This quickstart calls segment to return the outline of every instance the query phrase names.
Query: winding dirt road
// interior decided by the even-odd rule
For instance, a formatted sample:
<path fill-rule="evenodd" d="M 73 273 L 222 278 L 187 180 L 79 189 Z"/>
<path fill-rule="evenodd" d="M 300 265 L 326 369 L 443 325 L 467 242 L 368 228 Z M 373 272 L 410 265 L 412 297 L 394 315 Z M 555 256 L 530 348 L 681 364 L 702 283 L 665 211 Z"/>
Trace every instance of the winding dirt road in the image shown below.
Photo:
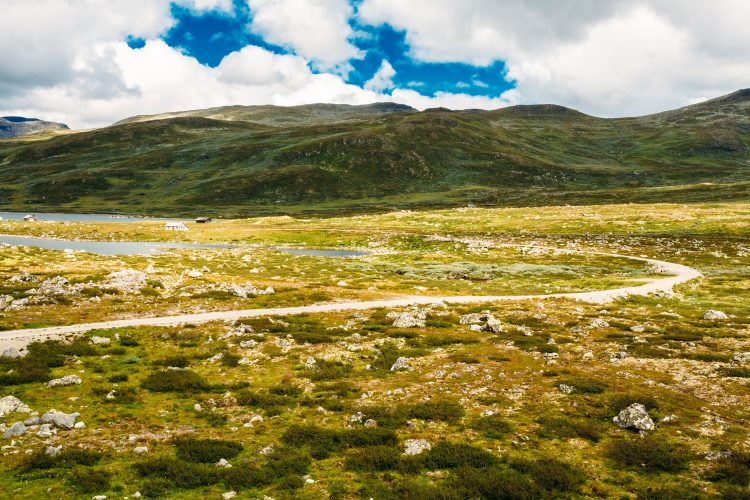
<path fill-rule="evenodd" d="M 306 306 L 239 310 L 200 313 L 169 316 L 138 318 L 52 327 L 13 330 L 0 332 L 0 352 L 8 348 L 20 349 L 32 341 L 51 338 L 57 338 L 89 331 L 128 327 L 151 326 L 174 326 L 182 324 L 197 324 L 215 321 L 230 321 L 253 317 L 287 315 L 381 308 L 392 308 L 416 305 L 485 303 L 504 301 L 533 300 L 556 298 L 568 298 L 593 303 L 606 303 L 616 299 L 634 295 L 644 296 L 656 293 L 670 293 L 675 286 L 703 276 L 695 269 L 684 265 L 653 259 L 600 252 L 585 252 L 578 250 L 565 250 L 534 246 L 540 249 L 568 253 L 580 253 L 628 259 L 648 263 L 668 276 L 640 285 L 599 291 L 534 295 L 470 296 L 411 296 L 395 299 L 368 301 L 355 301 L 319 304 Z"/>

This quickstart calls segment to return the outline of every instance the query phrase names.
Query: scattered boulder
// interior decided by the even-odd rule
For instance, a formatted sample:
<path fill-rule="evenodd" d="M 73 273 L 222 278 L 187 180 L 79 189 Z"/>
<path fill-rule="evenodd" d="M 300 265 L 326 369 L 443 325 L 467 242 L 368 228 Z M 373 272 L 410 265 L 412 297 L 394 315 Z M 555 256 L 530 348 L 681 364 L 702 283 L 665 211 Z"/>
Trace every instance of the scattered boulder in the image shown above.
<path fill-rule="evenodd" d="M 232 491 L 226 492 L 222 494 L 222 498 L 225 500 L 229 500 L 236 497 L 238 495 L 237 494 L 233 489 Z"/>
<path fill-rule="evenodd" d="M 47 412 L 48 413 L 43 414 L 40 420 L 43 423 L 52 423 L 59 428 L 70 429 L 74 428 L 77 417 L 81 416 L 77 411 L 69 414 L 52 409 Z"/>
<path fill-rule="evenodd" d="M 139 447 L 135 447 L 133 451 L 136 455 L 142 455 L 147 454 L 149 450 L 148 447 L 144 446 L 137 446 Z"/>
<path fill-rule="evenodd" d="M 410 358 L 404 357 L 399 357 L 389 370 L 391 371 L 406 370 L 410 370 L 413 368 L 409 364 Z"/>
<path fill-rule="evenodd" d="M 0 418 L 5 416 L 13 412 L 30 413 L 31 409 L 18 398 L 14 396 L 10 395 L 0 399 Z"/>
<path fill-rule="evenodd" d="M 418 455 L 422 453 L 431 449 L 431 444 L 427 440 L 423 439 L 406 439 L 404 442 L 404 455 Z"/>
<path fill-rule="evenodd" d="M 703 315 L 703 320 L 725 320 L 729 319 L 728 315 L 722 311 L 716 310 L 707 310 Z"/>
<path fill-rule="evenodd" d="M 48 296 L 64 296 L 71 294 L 67 287 L 71 284 L 67 279 L 61 276 L 55 276 L 44 281 L 40 284 L 37 290 L 37 293 Z"/>
<path fill-rule="evenodd" d="M 23 422 L 18 421 L 12 424 L 9 428 L 4 431 L 3 437 L 7 439 L 10 438 L 19 437 L 25 435 L 27 431 L 27 429 Z"/>
<path fill-rule="evenodd" d="M 202 272 L 199 270 L 195 269 L 192 269 L 187 272 L 187 276 L 193 278 L 199 278 L 203 276 L 203 272 Z"/>
<path fill-rule="evenodd" d="M 392 326 L 398 328 L 418 328 L 425 327 L 426 323 L 424 314 L 415 313 L 407 312 L 403 312 L 396 316 Z"/>
<path fill-rule="evenodd" d="M 74 427 L 76 429 L 83 429 L 87 427 L 83 421 L 77 421 L 79 422 L 75 422 Z"/>
<path fill-rule="evenodd" d="M 91 337 L 91 341 L 93 344 L 100 345 L 107 345 L 111 343 L 111 339 L 106 337 L 94 336 Z"/>
<path fill-rule="evenodd" d="M 114 272 L 108 275 L 106 280 L 101 283 L 101 287 L 115 289 L 121 292 L 130 293 L 139 293 L 141 289 L 147 286 L 148 282 L 148 276 L 145 272 L 127 269 L 120 271 Z"/>
<path fill-rule="evenodd" d="M 558 388 L 562 394 L 570 394 L 574 392 L 574 387 L 570 385 L 562 383 L 558 384 Z"/>
<path fill-rule="evenodd" d="M 635 325 L 630 327 L 630 331 L 634 332 L 635 333 L 641 333 L 645 332 L 645 327 L 641 325 Z"/>
<path fill-rule="evenodd" d="M 0 295 L 0 311 L 3 311 L 10 306 L 14 299 L 12 296 L 8 295 Z"/>
<path fill-rule="evenodd" d="M 222 458 L 215 464 L 218 467 L 227 468 L 231 468 L 232 466 L 226 459 Z"/>
<path fill-rule="evenodd" d="M 738 352 L 733 355 L 733 361 L 739 363 L 743 364 L 746 363 L 750 363 L 750 352 Z"/>
<path fill-rule="evenodd" d="M 609 322 L 603 319 L 599 318 L 597 318 L 592 321 L 590 325 L 591 328 L 607 328 L 610 326 Z"/>
<path fill-rule="evenodd" d="M 49 446 L 44 451 L 45 455 L 52 457 L 55 457 L 59 455 L 61 451 L 61 448 L 57 447 Z"/>
<path fill-rule="evenodd" d="M 367 419 L 364 423 L 364 427 L 371 428 L 377 427 L 377 421 L 373 419 Z"/>
<path fill-rule="evenodd" d="M 66 375 L 65 377 L 50 380 L 46 385 L 51 388 L 56 387 L 68 386 L 73 385 L 78 385 L 82 383 L 81 377 L 77 375 Z"/>
<path fill-rule="evenodd" d="M 37 277 L 23 270 L 19 275 L 14 276 L 8 280 L 11 283 L 33 283 L 38 281 Z"/>
<path fill-rule="evenodd" d="M 618 415 L 613 418 L 613 422 L 623 429 L 635 429 L 641 431 L 648 431 L 653 430 L 655 426 L 644 405 L 639 403 L 634 403 L 621 411 Z"/>
<path fill-rule="evenodd" d="M 269 455 L 274 453 L 274 448 L 271 446 L 267 446 L 263 448 L 257 452 L 261 455 Z"/>
<path fill-rule="evenodd" d="M 51 438 L 54 433 L 51 424 L 42 424 L 39 430 L 36 435 L 40 438 L 43 439 Z"/>

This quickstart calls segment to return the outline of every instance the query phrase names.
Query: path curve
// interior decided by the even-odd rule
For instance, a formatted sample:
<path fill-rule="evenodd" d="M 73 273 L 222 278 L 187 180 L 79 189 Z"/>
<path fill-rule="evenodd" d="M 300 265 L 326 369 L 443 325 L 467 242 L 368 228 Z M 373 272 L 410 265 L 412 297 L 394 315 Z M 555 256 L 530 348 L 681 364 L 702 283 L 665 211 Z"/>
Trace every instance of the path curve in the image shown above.
<path fill-rule="evenodd" d="M 499 245 L 538 249 L 566 253 L 578 253 L 628 259 L 647 263 L 664 273 L 671 275 L 641 285 L 597 291 L 528 295 L 474 296 L 410 296 L 401 298 L 369 301 L 353 301 L 290 307 L 236 310 L 129 319 L 51 327 L 12 330 L 0 332 L 0 351 L 9 348 L 20 348 L 33 341 L 48 338 L 55 338 L 92 331 L 128 327 L 151 326 L 175 326 L 183 324 L 197 324 L 215 321 L 231 321 L 252 317 L 286 315 L 400 307 L 420 305 L 481 303 L 535 299 L 568 298 L 593 303 L 605 303 L 632 295 L 645 296 L 655 293 L 670 293 L 676 285 L 701 277 L 701 273 L 695 269 L 685 265 L 654 259 L 602 252 L 552 248 L 533 245 Z"/>

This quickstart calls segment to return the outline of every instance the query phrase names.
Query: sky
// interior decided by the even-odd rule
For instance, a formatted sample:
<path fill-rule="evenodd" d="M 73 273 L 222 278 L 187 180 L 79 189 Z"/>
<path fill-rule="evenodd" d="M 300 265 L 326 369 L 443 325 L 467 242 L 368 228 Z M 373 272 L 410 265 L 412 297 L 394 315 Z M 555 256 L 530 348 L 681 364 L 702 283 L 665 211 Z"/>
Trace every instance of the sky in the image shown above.
<path fill-rule="evenodd" d="M 389 100 L 422 109 L 433 107 L 493 109 L 516 104 L 556 103 L 604 117 L 641 115 L 671 109 L 750 87 L 750 0 L 51 0 L 0 0 L 0 116 L 21 115 L 63 122 L 76 129 L 104 126 L 129 116 L 237 104 L 295 105 L 319 102 L 357 104 Z"/>

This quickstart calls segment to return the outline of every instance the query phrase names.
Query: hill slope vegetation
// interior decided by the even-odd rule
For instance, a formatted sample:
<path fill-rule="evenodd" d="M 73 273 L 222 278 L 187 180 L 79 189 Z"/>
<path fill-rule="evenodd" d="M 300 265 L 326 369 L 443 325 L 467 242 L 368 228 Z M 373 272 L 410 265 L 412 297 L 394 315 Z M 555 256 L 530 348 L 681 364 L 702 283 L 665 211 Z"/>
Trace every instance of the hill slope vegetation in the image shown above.
<path fill-rule="evenodd" d="M 316 105 L 291 107 L 239 106 L 132 118 L 101 129 L 36 140 L 0 140 L 0 207 L 178 215 L 196 212 L 230 216 L 257 214 L 371 210 L 467 204 L 508 205 L 577 204 L 611 202 L 732 200 L 750 198 L 750 88 L 693 106 L 643 117 L 611 119 L 597 118 L 557 105 L 516 106 L 492 111 L 432 109 L 421 112 L 389 102 L 364 106 Z"/>

